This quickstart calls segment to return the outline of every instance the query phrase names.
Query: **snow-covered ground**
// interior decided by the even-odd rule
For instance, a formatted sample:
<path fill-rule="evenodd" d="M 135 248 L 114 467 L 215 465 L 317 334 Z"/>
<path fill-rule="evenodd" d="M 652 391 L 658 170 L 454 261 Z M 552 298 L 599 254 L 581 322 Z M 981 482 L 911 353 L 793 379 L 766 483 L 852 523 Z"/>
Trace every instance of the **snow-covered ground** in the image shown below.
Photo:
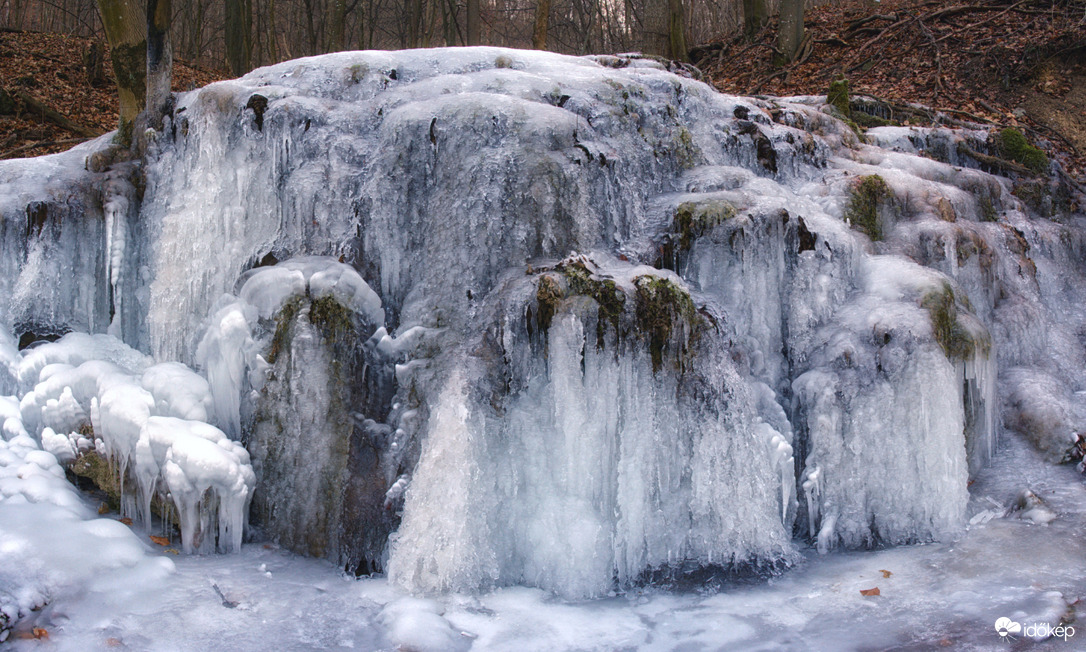
<path fill-rule="evenodd" d="M 575 650 L 745 650 L 1030 649 L 1035 643 L 1024 634 L 1030 625 L 1057 625 L 1083 612 L 1075 602 L 1086 594 L 1086 486 L 1073 467 L 1047 465 L 1028 447 L 1013 439 L 971 487 L 970 511 L 976 522 L 956 541 L 866 552 L 806 553 L 799 567 L 773 578 L 726 584 L 718 590 L 699 594 L 649 588 L 595 601 L 567 602 L 535 588 L 503 588 L 476 597 L 456 594 L 432 600 L 414 598 L 382 579 L 352 579 L 327 562 L 297 556 L 263 543 L 246 544 L 237 555 L 174 556 L 139 533 L 96 548 L 86 545 L 85 522 L 49 518 L 49 509 L 34 505 L 35 536 L 5 528 L 0 536 L 1 574 L 38 572 L 41 566 L 52 568 L 58 582 L 70 582 L 68 591 L 20 624 L 9 643 L 14 651 L 99 649 L 227 651 L 282 649 L 397 650 L 499 650 L 513 652 Z M 1057 516 L 1049 524 L 1038 524 L 1013 512 L 999 516 L 1029 486 Z M 993 627 L 1001 616 L 1023 625 L 1009 647 Z M 1066 640 L 1050 639 L 1042 649 L 1079 650 L 1086 631 L 1077 631 Z M 25 541 L 36 547 L 35 554 L 12 565 L 12 550 Z M 78 549 L 42 548 L 48 540 L 69 542 Z M 13 507 L 0 503 L 0 518 L 10 524 Z M 34 627 L 48 631 L 48 639 L 30 639 Z M 878 587 L 880 595 L 867 597 L 860 592 Z"/>

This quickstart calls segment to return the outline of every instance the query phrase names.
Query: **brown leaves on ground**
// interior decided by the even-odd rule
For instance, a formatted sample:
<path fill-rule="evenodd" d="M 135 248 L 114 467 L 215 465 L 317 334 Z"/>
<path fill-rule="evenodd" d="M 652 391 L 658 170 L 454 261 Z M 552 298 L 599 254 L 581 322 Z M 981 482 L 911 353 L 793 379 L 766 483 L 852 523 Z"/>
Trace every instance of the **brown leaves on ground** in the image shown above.
<path fill-rule="evenodd" d="M 149 535 L 150 540 L 158 545 L 162 546 L 166 546 L 170 545 L 170 538 L 153 535 Z"/>
<path fill-rule="evenodd" d="M 870 589 L 864 589 L 860 590 L 861 595 L 867 597 L 880 596 L 881 594 L 879 587 L 875 587 Z"/>
<path fill-rule="evenodd" d="M 885 0 L 876 4 L 862 0 L 847 0 L 807 9 L 805 24 L 811 48 L 806 59 L 780 69 L 771 65 L 777 27 L 773 22 L 751 42 L 741 36 L 692 49 L 695 62 L 721 91 L 738 94 L 824 94 L 832 80 L 846 76 L 854 93 L 870 95 L 900 104 L 919 103 L 952 113 L 957 118 L 978 119 L 1034 132 L 1033 136 L 1048 139 L 1056 151 L 1065 155 L 1067 170 L 1081 179 L 1086 169 L 1086 118 L 1076 90 L 1086 87 L 1086 3 L 1079 0 Z M 1078 121 L 1065 117 L 1077 105 Z"/>
<path fill-rule="evenodd" d="M 126 517 L 119 519 L 119 523 L 120 522 L 125 525 L 131 526 L 133 525 L 133 521 L 131 518 Z"/>
<path fill-rule="evenodd" d="M 891 571 L 887 570 L 880 570 L 879 572 L 882 574 L 883 578 L 889 578 L 893 574 Z"/>
<path fill-rule="evenodd" d="M 55 34 L 28 32 L 0 32 L 0 85 L 11 93 L 23 92 L 59 112 L 78 125 L 103 133 L 113 130 L 117 122 L 117 92 L 107 46 L 103 44 L 104 60 L 102 81 L 92 84 L 87 78 L 82 56 L 92 43 L 91 39 Z M 0 159 L 16 156 L 33 156 L 65 150 L 73 146 L 72 140 L 84 138 L 55 125 L 24 113 L 0 115 Z M 173 83 L 174 91 L 190 90 L 227 77 L 226 73 L 195 68 L 175 60 Z"/>

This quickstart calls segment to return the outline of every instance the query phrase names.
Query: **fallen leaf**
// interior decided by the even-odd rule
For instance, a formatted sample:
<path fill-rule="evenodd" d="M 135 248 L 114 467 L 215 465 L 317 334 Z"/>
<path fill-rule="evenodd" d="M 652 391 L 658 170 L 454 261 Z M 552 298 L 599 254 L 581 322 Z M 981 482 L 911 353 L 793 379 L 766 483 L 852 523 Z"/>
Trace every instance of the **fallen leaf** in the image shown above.
<path fill-rule="evenodd" d="M 102 515 L 107 513 L 110 511 L 108 505 L 105 503 L 101 503 L 97 510 L 99 515 Z"/>
<path fill-rule="evenodd" d="M 168 548 L 163 551 L 168 554 L 178 555 L 179 553 L 178 549 L 172 548 Z"/>
<path fill-rule="evenodd" d="M 106 639 L 106 645 L 109 647 L 119 647 L 123 646 L 122 641 L 117 638 L 111 637 Z"/>
<path fill-rule="evenodd" d="M 170 540 L 167 538 L 153 535 L 149 535 L 149 538 L 155 543 L 161 546 L 167 546 L 170 544 Z"/>
<path fill-rule="evenodd" d="M 877 596 L 881 595 L 880 591 L 878 587 L 871 588 L 873 589 L 860 590 L 861 595 L 866 597 Z"/>
<path fill-rule="evenodd" d="M 131 526 L 133 523 L 132 519 L 127 517 L 125 517 L 118 520 L 122 523 L 126 525 Z"/>
<path fill-rule="evenodd" d="M 892 573 L 891 571 L 882 569 L 884 570 L 880 570 L 884 578 L 888 578 L 891 577 Z"/>
<path fill-rule="evenodd" d="M 49 634 L 47 630 L 43 628 L 35 627 L 32 631 L 34 638 L 39 639 L 49 639 Z"/>
<path fill-rule="evenodd" d="M 944 638 L 940 640 L 938 644 L 942 647 L 950 647 L 954 644 L 953 643 L 950 639 L 946 638 Z"/>

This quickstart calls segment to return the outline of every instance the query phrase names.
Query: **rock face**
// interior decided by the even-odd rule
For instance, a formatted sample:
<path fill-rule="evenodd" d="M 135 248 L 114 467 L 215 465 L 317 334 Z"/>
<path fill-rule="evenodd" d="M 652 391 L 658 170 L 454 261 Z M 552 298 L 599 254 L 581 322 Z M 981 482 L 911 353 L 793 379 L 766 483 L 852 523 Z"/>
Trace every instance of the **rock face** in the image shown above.
<path fill-rule="evenodd" d="M 422 593 L 524 583 L 575 598 L 602 595 L 614 587 L 715 569 L 772 569 L 789 563 L 804 540 L 826 550 L 931 540 L 954 532 L 964 521 L 968 478 L 994 454 L 1002 408 L 1008 424 L 1044 423 L 1041 446 L 1066 450 L 1085 425 L 1073 392 L 1086 386 L 1084 216 L 1064 210 L 1043 221 L 1013 194 L 1014 180 L 984 173 L 963 152 L 989 152 L 987 133 L 880 126 L 861 138 L 819 98 L 764 100 L 724 96 L 646 60 L 470 48 L 386 53 L 342 53 L 284 63 L 180 96 L 174 113 L 152 142 L 136 187 L 117 174 L 81 171 L 90 147 L 36 162 L 1 162 L 0 179 L 17 190 L 1 199 L 7 322 L 16 329 L 104 330 L 162 360 L 195 363 L 209 379 L 213 423 L 249 448 L 257 478 L 253 516 L 267 535 L 301 552 L 330 557 L 359 572 L 385 569 L 394 580 Z M 47 229 L 25 216 L 32 203 L 68 216 Z M 27 169 L 56 167 L 61 188 L 32 186 Z M 1046 382 L 1064 390 L 1046 402 L 1039 397 Z"/>

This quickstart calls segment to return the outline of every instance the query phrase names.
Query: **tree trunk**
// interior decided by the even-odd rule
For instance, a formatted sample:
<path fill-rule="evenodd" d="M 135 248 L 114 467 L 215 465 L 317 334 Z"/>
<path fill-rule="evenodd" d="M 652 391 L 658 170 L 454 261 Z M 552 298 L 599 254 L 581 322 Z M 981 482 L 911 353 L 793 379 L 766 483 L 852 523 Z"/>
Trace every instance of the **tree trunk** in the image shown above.
<path fill-rule="evenodd" d="M 641 49 L 644 53 L 667 56 L 669 45 L 669 0 L 646 0 L 643 7 L 641 36 L 642 40 Z"/>
<path fill-rule="evenodd" d="M 689 62 L 688 50 L 686 46 L 685 35 L 684 16 L 682 0 L 669 0 L 669 23 L 668 56 L 674 60 L 684 62 Z"/>
<path fill-rule="evenodd" d="M 480 36 L 481 32 L 480 0 L 467 0 L 467 46 L 478 45 L 482 42 Z"/>
<path fill-rule="evenodd" d="M 331 7 L 330 46 L 328 51 L 342 51 L 346 49 L 345 29 L 347 4 L 346 0 L 332 0 Z"/>
<path fill-rule="evenodd" d="M 98 0 L 98 8 L 110 47 L 112 64 L 117 82 L 119 99 L 119 110 L 118 141 L 125 146 L 131 145 L 133 123 L 145 106 L 146 98 L 146 74 L 147 64 L 146 19 L 145 8 L 142 0 Z"/>
<path fill-rule="evenodd" d="M 172 48 L 169 34 L 172 0 L 146 0 L 147 32 L 146 107 L 148 111 L 149 125 L 157 129 L 162 128 L 162 118 L 169 110 L 168 105 L 171 94 L 172 62 Z"/>
<path fill-rule="evenodd" d="M 769 16 L 768 13 L 767 0 L 743 0 L 744 32 L 748 39 L 752 38 L 767 25 Z"/>
<path fill-rule="evenodd" d="M 537 0 L 534 31 L 533 38 L 533 48 L 539 50 L 545 50 L 547 41 L 548 24 L 550 9 L 550 0 Z"/>
<path fill-rule="evenodd" d="M 224 12 L 226 56 L 231 72 L 236 76 L 240 76 L 249 71 L 250 61 L 250 39 L 251 5 L 250 0 L 225 0 Z"/>
<path fill-rule="evenodd" d="M 790 63 L 798 52 L 803 40 L 804 32 L 803 18 L 804 12 L 804 0 L 781 0 L 780 15 L 780 28 L 778 42 L 778 49 L 780 53 L 780 64 Z"/>

